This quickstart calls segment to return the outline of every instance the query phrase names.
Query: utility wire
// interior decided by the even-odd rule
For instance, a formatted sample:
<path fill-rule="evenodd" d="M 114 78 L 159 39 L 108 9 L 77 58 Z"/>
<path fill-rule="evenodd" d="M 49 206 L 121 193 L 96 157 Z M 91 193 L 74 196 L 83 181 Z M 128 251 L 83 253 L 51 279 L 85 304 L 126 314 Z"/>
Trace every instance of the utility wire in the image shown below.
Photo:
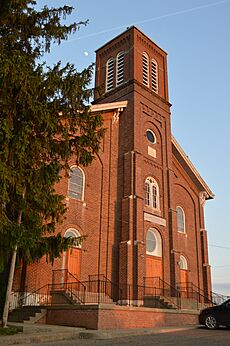
<path fill-rule="evenodd" d="M 129 27 L 134 25 L 141 24 L 167 18 L 196 11 L 224 4 L 230 2 L 230 0 L 222 0 L 224 1 L 219 1 L 217 2 L 191 8 L 174 12 L 159 16 L 146 19 L 138 21 L 134 23 L 125 24 L 121 26 L 115 27 L 101 31 L 100 31 L 83 36 L 78 37 L 64 41 L 66 43 L 87 38 L 92 37 L 111 32 L 117 30 Z"/>
<path fill-rule="evenodd" d="M 214 247 L 219 248 L 226 249 L 230 250 L 230 247 L 226 247 L 217 245 L 209 244 L 210 247 Z"/>

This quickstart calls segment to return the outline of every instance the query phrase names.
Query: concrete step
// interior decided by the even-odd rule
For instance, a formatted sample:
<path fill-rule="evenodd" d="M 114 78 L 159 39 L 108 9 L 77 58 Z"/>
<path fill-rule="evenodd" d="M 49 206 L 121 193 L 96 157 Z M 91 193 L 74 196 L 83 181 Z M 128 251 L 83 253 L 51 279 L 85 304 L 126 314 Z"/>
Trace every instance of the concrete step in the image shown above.
<path fill-rule="evenodd" d="M 31 316 L 30 315 L 29 320 L 24 320 L 24 323 L 29 324 L 34 324 L 36 323 L 44 317 L 45 317 L 47 312 L 46 309 L 41 309 L 41 312 L 37 312 L 36 311 L 35 316 Z"/>
<path fill-rule="evenodd" d="M 20 322 L 29 321 L 31 316 L 32 317 L 33 317 L 35 321 L 36 317 L 36 314 L 41 314 L 42 312 L 42 311 L 41 307 L 37 306 L 25 306 L 27 307 L 23 307 L 20 309 L 18 308 L 10 312 L 8 320 L 10 321 L 8 322 Z M 37 315 L 38 317 L 40 316 L 38 315 Z"/>

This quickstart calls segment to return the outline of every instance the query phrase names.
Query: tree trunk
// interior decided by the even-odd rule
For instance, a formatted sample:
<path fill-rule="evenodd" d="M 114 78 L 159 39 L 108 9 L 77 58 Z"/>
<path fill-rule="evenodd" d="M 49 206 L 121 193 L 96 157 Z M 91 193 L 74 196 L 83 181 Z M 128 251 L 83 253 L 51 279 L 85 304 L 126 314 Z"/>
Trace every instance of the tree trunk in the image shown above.
<path fill-rule="evenodd" d="M 15 269 L 16 260 L 17 252 L 17 245 L 15 245 L 12 255 L 12 256 L 9 275 L 8 282 L 7 286 L 6 295 L 3 313 L 2 320 L 2 324 L 3 328 L 7 327 L 8 317 L 9 312 L 10 296 L 12 291 L 13 281 Z M 22 211 L 21 208 L 18 212 L 17 223 L 19 225 L 21 225 L 22 215 Z M 26 198 L 25 197 L 25 191 L 26 193 L 25 187 L 22 195 L 22 199 Z"/>
<path fill-rule="evenodd" d="M 17 246 L 15 246 L 12 256 L 11 262 L 10 271 L 9 275 L 7 288 L 5 301 L 3 313 L 2 320 L 2 325 L 4 328 L 7 327 L 8 316 L 9 310 L 10 297 L 12 289 L 14 275 L 16 259 L 17 251 Z"/>

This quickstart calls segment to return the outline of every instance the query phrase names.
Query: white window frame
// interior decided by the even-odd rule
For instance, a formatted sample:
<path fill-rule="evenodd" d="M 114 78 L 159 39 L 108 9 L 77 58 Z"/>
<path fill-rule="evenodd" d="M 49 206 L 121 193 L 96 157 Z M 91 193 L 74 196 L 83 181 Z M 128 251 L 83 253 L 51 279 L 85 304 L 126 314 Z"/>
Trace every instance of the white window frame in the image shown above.
<path fill-rule="evenodd" d="M 71 183 L 71 175 L 69 175 L 68 184 L 68 197 L 73 199 L 75 200 L 82 201 L 84 200 L 85 184 L 85 176 L 84 172 L 79 166 L 75 165 L 74 165 L 70 167 L 70 172 L 73 169 L 78 169 L 82 174 L 82 187 L 81 198 L 74 197 L 74 196 L 70 194 L 70 191 L 73 191 L 71 190 L 70 189 L 70 185 L 74 183 Z"/>
<path fill-rule="evenodd" d="M 151 87 L 152 91 L 158 94 L 158 64 L 156 60 L 154 59 L 152 59 L 151 62 Z"/>
<path fill-rule="evenodd" d="M 144 85 L 148 87 L 149 87 L 149 57 L 147 53 L 145 52 L 143 52 L 142 55 L 142 80 Z"/>
<path fill-rule="evenodd" d="M 113 59 L 112 57 L 108 59 L 106 63 L 106 92 L 107 92 L 111 91 L 114 87 L 114 57 Z"/>
<path fill-rule="evenodd" d="M 156 144 L 156 142 L 157 142 L 155 133 L 150 129 L 147 129 L 146 132 L 146 137 L 148 141 L 148 143 L 150 143 L 152 145 Z M 147 132 L 151 132 L 154 138 L 154 142 L 152 142 L 148 139 L 147 134 Z"/>
<path fill-rule="evenodd" d="M 81 237 L 81 235 L 79 231 L 73 228 L 68 228 L 70 229 L 67 229 L 64 235 L 65 238 L 69 237 L 72 238 L 76 238 Z M 80 243 L 79 245 L 75 245 L 72 247 L 79 248 L 79 249 L 83 247 L 82 246 Z"/>
<path fill-rule="evenodd" d="M 162 238 L 160 233 L 157 229 L 153 228 L 149 228 L 146 234 L 146 254 L 151 256 L 162 257 Z M 155 239 L 155 243 L 156 245 L 153 251 L 151 251 L 151 252 L 147 250 L 147 238 L 149 233 L 153 234 L 153 235 Z"/>
<path fill-rule="evenodd" d="M 182 207 L 181 206 L 177 206 L 176 208 L 177 222 L 177 231 L 180 233 L 184 233 L 182 234 L 186 233 L 185 213 Z M 183 229 L 181 228 L 179 228 L 179 224 L 178 220 L 179 222 L 178 215 L 178 210 L 180 210 L 183 217 Z"/>
<path fill-rule="evenodd" d="M 180 255 L 179 266 L 181 270 L 188 270 L 188 263 L 186 258 L 182 255 Z"/>
<path fill-rule="evenodd" d="M 121 51 L 117 54 L 116 59 L 116 86 L 119 86 L 124 83 L 124 57 L 125 55 L 124 51 Z"/>
<path fill-rule="evenodd" d="M 150 177 L 148 177 L 145 181 L 145 205 L 151 208 L 151 209 L 159 211 L 160 209 L 159 187 L 158 184 L 154 178 Z"/>

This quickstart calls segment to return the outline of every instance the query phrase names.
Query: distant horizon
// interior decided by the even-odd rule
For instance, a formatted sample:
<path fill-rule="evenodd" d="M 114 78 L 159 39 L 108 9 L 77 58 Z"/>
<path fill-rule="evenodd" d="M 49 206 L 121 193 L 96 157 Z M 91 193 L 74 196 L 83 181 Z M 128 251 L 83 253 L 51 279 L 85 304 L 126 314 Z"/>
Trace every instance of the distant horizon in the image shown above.
<path fill-rule="evenodd" d="M 213 283 L 212 286 L 212 291 L 219 294 L 226 295 L 230 297 L 230 284 L 228 283 Z"/>

